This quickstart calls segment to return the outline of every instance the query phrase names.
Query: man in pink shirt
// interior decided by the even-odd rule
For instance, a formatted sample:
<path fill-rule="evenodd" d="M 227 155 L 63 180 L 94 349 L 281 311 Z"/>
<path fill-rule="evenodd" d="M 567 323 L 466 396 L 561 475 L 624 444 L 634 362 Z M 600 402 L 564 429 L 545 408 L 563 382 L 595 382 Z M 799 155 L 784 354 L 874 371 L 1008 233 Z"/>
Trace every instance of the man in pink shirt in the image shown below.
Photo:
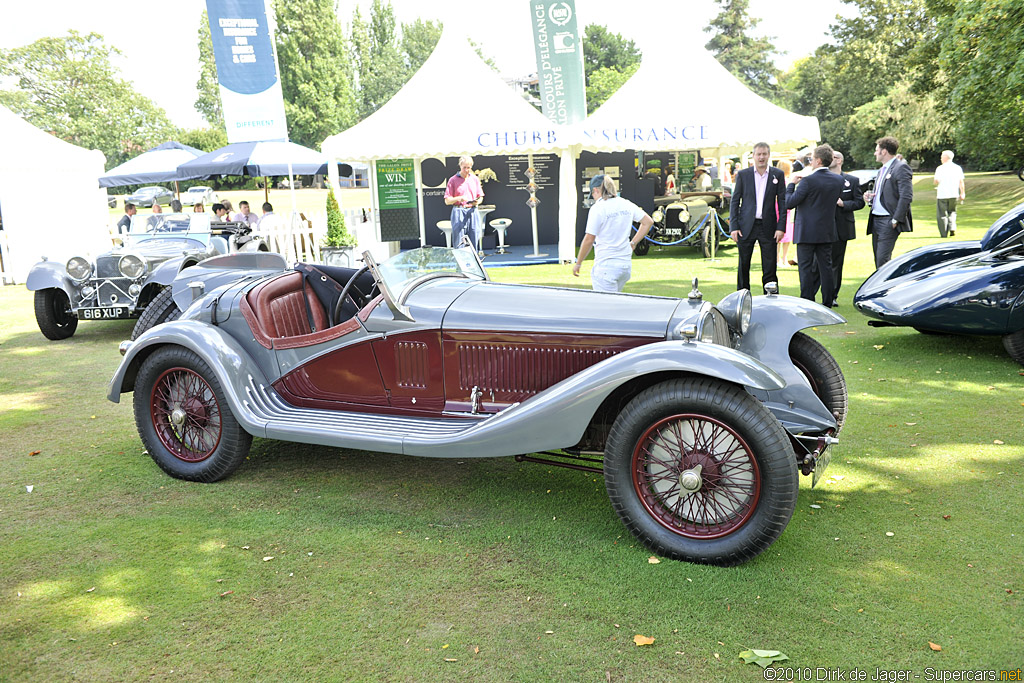
<path fill-rule="evenodd" d="M 753 149 L 754 166 L 742 170 L 737 173 L 730 204 L 730 236 L 739 246 L 738 279 L 737 289 L 750 289 L 750 266 L 755 246 L 760 246 L 762 277 L 762 287 L 769 282 L 777 282 L 776 259 L 776 244 L 784 237 L 787 214 L 785 203 L 785 176 L 781 169 L 770 165 L 770 146 L 765 142 L 758 142 Z"/>
<path fill-rule="evenodd" d="M 444 197 L 445 204 L 451 206 L 452 246 L 459 247 L 463 236 L 467 233 L 475 249 L 481 235 L 481 222 L 476 208 L 484 194 L 478 178 L 472 171 L 473 161 L 470 156 L 460 156 L 459 161 L 460 171 L 448 181 Z"/>

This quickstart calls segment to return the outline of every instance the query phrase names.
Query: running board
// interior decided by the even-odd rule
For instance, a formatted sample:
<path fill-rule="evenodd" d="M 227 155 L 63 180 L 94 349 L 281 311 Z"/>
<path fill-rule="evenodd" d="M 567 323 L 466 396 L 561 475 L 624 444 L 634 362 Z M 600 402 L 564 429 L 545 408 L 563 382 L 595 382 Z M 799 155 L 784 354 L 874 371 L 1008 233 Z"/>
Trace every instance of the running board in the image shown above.
<path fill-rule="evenodd" d="M 255 382 L 251 376 L 242 402 L 248 414 L 237 417 L 246 429 L 255 436 L 297 442 L 391 453 L 404 454 L 406 440 L 413 436 L 421 445 L 437 445 L 437 457 L 450 456 L 446 448 L 467 431 L 487 421 L 479 418 L 426 418 L 340 411 L 296 407 L 286 403 L 274 389 Z"/>

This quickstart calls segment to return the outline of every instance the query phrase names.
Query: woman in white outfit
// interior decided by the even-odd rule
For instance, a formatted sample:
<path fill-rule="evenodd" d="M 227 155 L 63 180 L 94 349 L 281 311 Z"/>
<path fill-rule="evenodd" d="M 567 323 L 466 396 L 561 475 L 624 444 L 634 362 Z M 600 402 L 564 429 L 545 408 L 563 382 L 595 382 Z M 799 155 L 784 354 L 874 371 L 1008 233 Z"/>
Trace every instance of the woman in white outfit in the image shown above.
<path fill-rule="evenodd" d="M 573 275 L 578 277 L 581 266 L 593 246 L 595 250 L 594 265 L 591 272 L 592 286 L 595 291 L 620 292 L 631 275 L 631 257 L 634 246 L 643 239 L 653 224 L 653 219 L 634 203 L 617 195 L 614 182 L 610 177 L 602 174 L 594 177 L 590 183 L 591 194 L 596 203 L 589 210 L 586 232 L 580 247 L 579 254 L 573 267 Z M 639 229 L 631 240 L 631 229 L 634 222 L 640 222 Z"/>

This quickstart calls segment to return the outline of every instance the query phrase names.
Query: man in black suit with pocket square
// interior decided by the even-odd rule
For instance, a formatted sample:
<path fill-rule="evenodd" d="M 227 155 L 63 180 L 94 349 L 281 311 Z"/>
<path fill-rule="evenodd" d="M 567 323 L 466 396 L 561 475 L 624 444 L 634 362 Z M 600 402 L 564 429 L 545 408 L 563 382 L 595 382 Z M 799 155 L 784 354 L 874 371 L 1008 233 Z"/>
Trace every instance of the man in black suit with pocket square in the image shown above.
<path fill-rule="evenodd" d="M 769 165 L 770 147 L 766 142 L 759 142 L 753 147 L 754 166 L 743 169 L 736 174 L 735 185 L 730 204 L 730 236 L 739 246 L 737 289 L 750 289 L 750 265 L 755 244 L 760 245 L 762 276 L 762 286 L 770 282 L 777 282 L 776 261 L 776 245 L 785 234 L 786 215 L 785 200 L 785 177 L 782 170 Z"/>
<path fill-rule="evenodd" d="M 886 136 L 876 141 L 875 158 L 883 165 L 876 177 L 874 190 L 865 193 L 864 199 L 871 208 L 867 233 L 871 234 L 876 270 L 890 260 L 897 239 L 900 233 L 913 231 L 910 205 L 913 199 L 913 173 L 907 163 L 896 157 L 898 142 L 895 138 Z"/>
<path fill-rule="evenodd" d="M 841 289 L 843 268 L 848 241 L 856 238 L 856 225 L 854 212 L 864 207 L 865 203 L 859 180 L 856 176 L 842 173 L 842 168 L 844 157 L 842 153 L 834 151 L 830 171 L 840 176 L 844 182 L 843 189 L 835 211 L 835 218 L 838 239 L 833 243 L 831 251 L 836 300 Z M 837 305 L 838 301 L 832 301 L 833 306 Z"/>
<path fill-rule="evenodd" d="M 833 155 L 831 147 L 827 144 L 816 147 L 811 158 L 810 171 L 803 174 L 794 174 L 794 181 L 788 185 L 786 192 L 786 205 L 789 210 L 797 209 L 793 241 L 797 243 L 797 255 L 800 285 L 800 297 L 814 301 L 820 283 L 823 304 L 830 308 L 835 301 L 835 287 L 831 256 L 833 243 L 837 240 L 835 213 L 844 185 L 841 177 L 829 171 Z"/>

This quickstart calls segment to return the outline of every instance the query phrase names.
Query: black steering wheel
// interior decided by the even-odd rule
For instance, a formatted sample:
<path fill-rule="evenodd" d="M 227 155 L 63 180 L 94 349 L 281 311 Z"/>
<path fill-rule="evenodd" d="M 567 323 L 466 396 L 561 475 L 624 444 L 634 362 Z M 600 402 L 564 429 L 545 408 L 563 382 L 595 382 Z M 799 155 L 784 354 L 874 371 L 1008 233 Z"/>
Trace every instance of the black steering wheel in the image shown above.
<path fill-rule="evenodd" d="M 349 293 L 357 279 L 368 270 L 368 266 L 364 265 L 357 271 L 356 271 L 346 283 L 341 291 L 333 312 L 333 322 L 336 324 L 341 322 L 341 313 L 346 297 L 349 297 Z M 350 297 L 358 311 L 359 305 L 354 297 Z"/>

